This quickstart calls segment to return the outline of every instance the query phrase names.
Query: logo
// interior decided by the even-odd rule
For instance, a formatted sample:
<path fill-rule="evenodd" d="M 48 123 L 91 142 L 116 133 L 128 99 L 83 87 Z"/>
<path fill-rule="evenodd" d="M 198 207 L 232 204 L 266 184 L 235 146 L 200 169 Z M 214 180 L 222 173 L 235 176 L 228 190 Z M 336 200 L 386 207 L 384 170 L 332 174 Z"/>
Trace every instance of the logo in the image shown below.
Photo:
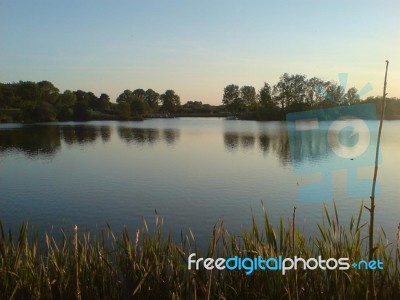
<path fill-rule="evenodd" d="M 321 255 L 316 258 L 309 258 L 305 259 L 301 257 L 295 256 L 292 258 L 285 258 L 281 256 L 275 257 L 271 257 L 263 259 L 261 256 L 244 258 L 236 256 L 225 259 L 226 258 L 219 258 L 215 259 L 211 258 L 196 258 L 196 252 L 189 255 L 187 263 L 188 265 L 188 270 L 199 270 L 201 267 L 207 270 L 214 270 L 212 269 L 222 270 L 226 269 L 230 271 L 239 270 L 243 270 L 247 276 L 258 270 L 280 271 L 284 275 L 290 270 L 296 270 L 300 269 L 307 270 L 313 270 L 317 269 L 324 270 L 333 270 L 337 269 L 342 270 L 348 270 L 352 267 L 357 270 L 383 270 L 383 262 L 379 260 L 364 261 L 366 260 L 355 261 L 351 264 L 350 258 L 342 257 L 337 259 L 333 258 L 323 259 Z"/>
<path fill-rule="evenodd" d="M 346 192 L 348 197 L 369 197 L 372 183 L 372 179 L 361 179 L 358 173 L 360 169 L 374 165 L 378 132 L 378 126 L 376 108 L 374 104 L 359 104 L 351 105 L 353 101 L 373 88 L 368 84 L 357 94 L 347 100 L 350 105 L 333 107 L 325 109 L 288 113 L 286 117 L 292 165 L 294 173 L 298 176 L 303 177 L 310 175 L 316 175 L 320 180 L 305 184 L 299 184 L 299 200 L 306 202 L 329 202 L 333 200 L 333 173 L 342 170 L 346 170 Z M 338 103 L 333 96 L 326 94 L 326 90 L 318 86 L 317 93 L 324 93 L 324 97 L 332 102 Z M 348 75 L 339 74 L 341 84 L 340 89 L 344 92 Z"/>

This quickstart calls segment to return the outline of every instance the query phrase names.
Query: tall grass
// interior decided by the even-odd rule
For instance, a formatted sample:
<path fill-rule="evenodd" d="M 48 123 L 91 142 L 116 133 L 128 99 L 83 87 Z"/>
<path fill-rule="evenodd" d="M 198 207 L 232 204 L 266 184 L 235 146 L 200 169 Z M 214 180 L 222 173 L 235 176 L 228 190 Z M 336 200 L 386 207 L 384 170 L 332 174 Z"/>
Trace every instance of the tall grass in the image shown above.
<path fill-rule="evenodd" d="M 125 227 L 117 236 L 110 228 L 93 237 L 89 231 L 78 236 L 77 230 L 71 237 L 65 234 L 58 240 L 46 234 L 43 249 L 38 250 L 38 235 L 29 233 L 27 223 L 21 224 L 16 241 L 0 224 L 0 299 L 366 299 L 368 287 L 368 271 L 351 269 L 347 270 L 290 270 L 283 276 L 280 271 L 258 270 L 247 276 L 244 270 L 188 270 L 187 261 L 189 254 L 196 252 L 198 257 L 267 257 L 293 257 L 312 258 L 320 255 L 324 258 L 334 258 L 347 257 L 355 261 L 368 258 L 368 237 L 364 236 L 366 224 L 361 224 L 362 207 L 357 216 L 351 218 L 349 224 L 342 225 L 335 206 L 332 215 L 325 209 L 323 222 L 318 225 L 319 235 L 308 237 L 294 228 L 295 216 L 290 225 L 281 220 L 277 227 L 271 224 L 265 210 L 262 222 L 257 222 L 254 217 L 251 228 L 240 235 L 231 235 L 220 221 L 213 228 L 207 253 L 199 253 L 195 238 L 191 231 L 186 235 L 182 234 L 178 242 L 174 241 L 169 234 L 163 234 L 162 219 L 156 216 L 155 232 L 150 235 L 146 221 L 132 236 Z M 384 270 L 374 271 L 376 292 L 379 299 L 400 299 L 399 242 L 387 245 L 385 232 L 381 231 L 376 244 L 375 256 L 384 262 Z"/>

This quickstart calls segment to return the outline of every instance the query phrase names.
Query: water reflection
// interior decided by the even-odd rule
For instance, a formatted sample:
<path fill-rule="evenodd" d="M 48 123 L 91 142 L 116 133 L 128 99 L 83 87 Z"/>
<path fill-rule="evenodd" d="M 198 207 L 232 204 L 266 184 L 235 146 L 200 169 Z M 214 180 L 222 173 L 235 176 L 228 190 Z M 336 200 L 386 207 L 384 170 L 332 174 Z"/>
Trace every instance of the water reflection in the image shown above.
<path fill-rule="evenodd" d="M 241 145 L 244 149 L 253 149 L 255 144 L 255 136 L 250 134 L 243 134 L 240 139 Z"/>
<path fill-rule="evenodd" d="M 296 203 L 299 189 L 318 178 L 314 176 L 298 179 L 291 168 L 281 166 L 291 164 L 288 133 L 285 122 L 266 122 L 183 119 L 154 120 L 142 122 L 109 122 L 65 123 L 42 125 L 15 125 L 11 127 L 0 124 L 0 178 L 2 217 L 5 224 L 17 224 L 26 219 L 38 226 L 76 224 L 82 228 L 97 228 L 106 222 L 113 223 L 115 228 L 128 224 L 140 224 L 142 216 L 148 219 L 154 218 L 154 207 L 168 220 L 168 227 L 179 233 L 182 228 L 192 228 L 201 235 L 199 240 L 208 240 L 209 230 L 222 215 L 234 232 L 240 232 L 244 226 L 251 226 L 250 207 L 260 207 L 261 198 L 272 213 L 273 222 L 279 222 L 279 216 L 291 216 L 293 205 L 300 205 L 299 220 L 303 220 L 305 228 L 314 228 L 313 224 L 320 221 L 320 206 L 311 203 Z M 382 205 L 376 222 L 390 228 L 397 227 L 399 206 L 395 196 L 399 194 L 397 170 L 400 160 L 399 152 L 400 138 L 398 134 L 400 122 L 385 124 L 382 144 L 384 166 L 380 174 L 382 189 Z M 300 149 L 294 154 L 294 162 L 298 161 L 303 169 L 304 159 L 313 160 L 313 164 L 319 167 L 324 164 L 317 159 L 326 154 L 326 144 L 322 140 L 324 132 L 315 132 L 301 133 L 294 138 Z M 335 198 L 340 202 L 339 208 L 346 217 L 359 208 L 357 201 L 348 201 L 345 192 L 348 188 L 342 171 L 334 187 Z M 42 163 L 41 158 L 58 156 L 50 162 Z M 346 140 L 347 134 L 342 139 L 349 145 L 358 141 Z M 346 161 L 352 165 L 357 164 L 357 159 Z M 315 193 L 321 195 L 322 188 Z"/>
<path fill-rule="evenodd" d="M 162 140 L 168 144 L 172 145 L 179 139 L 180 133 L 178 129 L 173 129 L 165 128 L 167 129 L 147 128 L 140 128 L 122 127 L 118 127 L 118 134 L 121 140 L 127 143 L 147 144 L 151 145 L 158 142 Z"/>
<path fill-rule="evenodd" d="M 225 132 L 224 135 L 224 143 L 227 150 L 234 150 L 238 148 L 239 144 L 239 135 L 238 133 L 230 132 Z"/>
<path fill-rule="evenodd" d="M 129 144 L 152 145 L 161 142 L 172 145 L 180 139 L 181 129 L 156 127 L 144 128 L 121 126 L 117 126 L 115 133 L 112 126 L 102 124 L 98 126 L 82 124 L 72 125 L 31 125 L 14 128 L 6 128 L 0 129 L 0 152 L 11 151 L 15 150 L 24 153 L 30 157 L 55 155 L 61 148 L 62 142 L 70 146 L 76 145 L 86 145 L 98 142 L 109 143 L 113 134 L 117 134 L 121 141 Z M 328 145 L 326 131 L 322 130 L 299 131 L 294 133 L 289 132 L 291 139 L 290 144 L 285 123 L 275 124 L 258 123 L 258 128 L 248 128 L 232 127 L 222 129 L 224 146 L 227 151 L 236 151 L 240 149 L 244 151 L 257 150 L 265 156 L 269 153 L 276 155 L 281 163 L 285 165 L 292 163 L 296 164 L 311 161 L 319 161 L 325 159 L 331 152 L 329 147 L 337 147 L 333 145 Z M 351 135 L 342 137 L 344 142 L 351 139 Z"/>
<path fill-rule="evenodd" d="M 270 147 L 271 139 L 268 134 L 262 133 L 259 136 L 259 145 L 262 152 L 264 153 L 268 152 L 268 151 Z"/>
<path fill-rule="evenodd" d="M 290 146 L 287 131 L 282 131 L 281 134 L 275 136 L 272 140 L 272 149 L 274 153 L 276 153 L 280 161 L 283 165 L 289 165 L 291 161 L 290 160 Z"/>
<path fill-rule="evenodd" d="M 261 129 L 258 133 L 244 132 L 225 132 L 223 137 L 224 143 L 226 150 L 231 151 L 235 151 L 239 149 L 245 150 L 250 150 L 254 149 L 257 143 L 260 151 L 265 155 L 269 152 L 271 152 L 277 156 L 282 164 L 286 165 L 290 163 L 290 149 L 288 137 L 286 130 L 276 129 L 278 130 L 267 130 Z"/>
<path fill-rule="evenodd" d="M 298 163 L 315 160 L 319 160 L 327 156 L 329 150 L 326 136 L 328 132 L 320 130 L 309 130 L 307 131 L 302 131 L 290 132 L 292 146 L 291 151 L 292 159 L 293 163 Z"/>
<path fill-rule="evenodd" d="M 62 136 L 65 143 L 69 145 L 80 144 L 78 145 L 83 145 L 92 143 L 96 142 L 96 141 L 100 134 L 100 128 L 98 128 L 91 126 L 64 126 L 66 127 L 61 127 Z"/>
<path fill-rule="evenodd" d="M 225 132 L 224 135 L 224 143 L 227 150 L 229 151 L 238 149 L 240 147 L 246 150 L 249 150 L 254 148 L 256 142 L 256 138 L 254 134 L 250 133 L 230 132 Z"/>
<path fill-rule="evenodd" d="M 34 126 L 30 127 L 21 127 L 12 129 L 0 130 L 0 152 L 21 152 L 30 157 L 42 156 L 51 157 L 55 155 L 61 147 L 60 132 L 57 127 L 49 126 Z"/>
<path fill-rule="evenodd" d="M 180 131 L 176 129 L 164 129 L 163 132 L 163 136 L 166 143 L 171 145 L 172 144 L 176 142 L 179 139 L 180 135 Z"/>
<path fill-rule="evenodd" d="M 100 126 L 100 135 L 103 142 L 108 142 L 110 140 L 111 134 L 111 128 L 108 126 Z"/>
<path fill-rule="evenodd" d="M 326 161 L 335 152 L 341 151 L 344 145 L 352 145 L 357 142 L 356 135 L 352 134 L 352 127 L 349 126 L 340 131 L 329 131 L 324 128 L 317 130 L 309 130 L 301 131 L 291 130 L 289 125 L 289 133 L 285 124 L 270 124 L 260 123 L 259 128 L 252 131 L 241 131 L 240 128 L 228 128 L 224 133 L 223 139 L 226 150 L 230 151 L 243 150 L 251 150 L 258 144 L 259 151 L 265 155 L 272 153 L 277 156 L 280 162 L 284 165 L 292 164 L 301 166 L 305 163 Z M 333 136 L 340 136 L 340 143 L 336 142 L 329 142 L 328 137 L 329 133 Z M 376 132 L 371 131 L 371 140 L 376 140 Z M 360 141 L 360 147 L 366 146 Z"/>
<path fill-rule="evenodd" d="M 109 143 L 112 135 L 112 127 L 101 125 L 103 126 L 83 125 L 77 125 L 31 125 L 14 128 L 0 128 L 0 152 L 13 151 L 21 152 L 29 157 L 44 156 L 54 156 L 61 148 L 62 141 L 69 146 L 78 145 L 86 145 L 95 143 L 100 140 L 104 143 Z M 160 141 L 170 145 L 174 144 L 180 137 L 180 133 L 179 129 L 166 128 L 162 129 L 156 128 L 144 128 L 118 127 L 117 131 L 120 139 L 127 143 L 145 144 L 152 145 Z"/>
<path fill-rule="evenodd" d="M 98 127 L 94 126 L 64 126 L 42 125 L 29 125 L 20 127 L 0 130 L 0 152 L 21 152 L 30 158 L 41 157 L 53 157 L 61 148 L 62 141 L 63 142 L 70 146 L 75 144 L 84 145 L 94 143 L 100 138 L 104 142 L 109 142 L 111 135 L 111 128 L 108 126 L 102 126 Z"/>
<path fill-rule="evenodd" d="M 143 128 L 118 127 L 118 132 L 120 139 L 127 143 L 134 143 L 145 144 L 143 143 L 153 144 L 158 140 L 160 135 L 159 130 L 150 128 L 143 129 Z"/>

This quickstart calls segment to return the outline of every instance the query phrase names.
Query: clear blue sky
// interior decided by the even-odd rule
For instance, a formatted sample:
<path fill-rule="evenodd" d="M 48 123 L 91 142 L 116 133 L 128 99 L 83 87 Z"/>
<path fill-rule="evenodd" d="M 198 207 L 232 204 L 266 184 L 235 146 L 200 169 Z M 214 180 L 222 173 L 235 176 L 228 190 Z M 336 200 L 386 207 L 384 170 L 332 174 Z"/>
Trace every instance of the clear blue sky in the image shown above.
<path fill-rule="evenodd" d="M 91 91 L 98 95 L 102 92 L 108 93 L 113 101 L 124 89 L 151 88 L 161 93 L 168 89 L 174 89 L 181 97 L 181 102 L 197 100 L 213 104 L 220 104 L 224 87 L 229 84 L 252 85 L 259 90 L 264 81 L 274 85 L 284 72 L 305 74 L 309 77 L 315 76 L 328 80 L 337 80 L 340 72 L 349 72 L 349 85 L 360 89 L 369 81 L 375 89 L 367 95 L 382 95 L 385 60 L 390 59 L 388 92 L 390 96 L 400 97 L 400 1 L 319 1 L 315 0 L 291 1 L 208 1 L 88 0 L 5 0 L 0 0 L 0 82 L 50 80 L 62 91 L 66 89 Z"/>

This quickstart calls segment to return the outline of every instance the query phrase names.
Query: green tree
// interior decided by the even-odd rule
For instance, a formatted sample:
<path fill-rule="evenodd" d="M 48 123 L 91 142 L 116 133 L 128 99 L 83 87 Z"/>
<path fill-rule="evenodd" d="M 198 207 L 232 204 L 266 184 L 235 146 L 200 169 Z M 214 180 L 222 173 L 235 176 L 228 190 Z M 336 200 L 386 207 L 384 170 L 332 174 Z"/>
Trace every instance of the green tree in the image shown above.
<path fill-rule="evenodd" d="M 130 105 L 130 104 L 124 101 L 120 101 L 118 104 L 118 116 L 120 120 L 129 120 L 131 116 Z"/>
<path fill-rule="evenodd" d="M 258 119 L 267 120 L 278 120 L 283 118 L 279 109 L 273 100 L 272 95 L 272 91 L 271 87 L 268 83 L 264 83 L 264 85 L 259 91 L 257 96 L 259 104 L 257 112 L 258 116 Z"/>
<path fill-rule="evenodd" d="M 267 109 L 273 105 L 272 98 L 272 93 L 271 88 L 269 84 L 264 82 L 264 86 L 259 90 L 258 95 L 258 99 L 261 106 Z"/>
<path fill-rule="evenodd" d="M 132 92 L 130 99 L 131 112 L 135 118 L 143 118 L 144 115 L 148 113 L 149 109 L 148 110 L 148 105 L 146 101 L 146 92 L 142 89 L 137 89 Z"/>
<path fill-rule="evenodd" d="M 28 81 L 24 82 L 25 81 L 19 81 L 18 83 L 14 85 L 15 87 L 15 93 L 18 98 L 23 102 L 28 101 L 38 101 L 40 98 L 40 90 L 37 84 L 38 83 Z"/>
<path fill-rule="evenodd" d="M 128 90 L 126 90 L 118 96 L 116 100 L 117 103 L 123 102 L 130 103 L 132 99 L 132 91 Z"/>
<path fill-rule="evenodd" d="M 358 103 L 360 101 L 360 97 L 359 97 L 357 89 L 354 87 L 353 87 L 349 89 L 348 90 L 344 96 L 344 99 L 345 101 L 348 105 Z"/>
<path fill-rule="evenodd" d="M 273 91 L 274 99 L 280 106 L 283 112 L 304 110 L 307 106 L 307 81 L 305 75 L 290 75 L 286 73 L 280 77 L 279 82 L 274 86 Z"/>
<path fill-rule="evenodd" d="M 94 93 L 90 92 L 86 92 L 85 97 L 87 99 L 87 103 L 89 104 L 90 109 L 96 111 L 100 111 L 100 100 Z"/>
<path fill-rule="evenodd" d="M 132 93 L 132 95 L 138 98 L 140 98 L 144 100 L 145 98 L 146 92 L 142 89 L 135 89 Z"/>
<path fill-rule="evenodd" d="M 89 102 L 92 98 L 90 94 L 88 96 L 86 92 L 79 90 L 74 92 L 75 95 L 77 100 L 75 104 L 74 105 L 74 119 L 81 121 L 85 121 L 90 119 L 90 109 Z"/>
<path fill-rule="evenodd" d="M 61 105 L 57 107 L 57 119 L 60 121 L 69 121 L 73 119 L 74 113 L 73 109 L 74 108 L 63 105 Z"/>
<path fill-rule="evenodd" d="M 173 113 L 177 111 L 180 106 L 180 97 L 172 90 L 167 90 L 165 93 L 160 96 L 160 97 L 162 104 L 161 108 L 163 112 Z"/>
<path fill-rule="evenodd" d="M 110 109 L 110 98 L 108 94 L 102 93 L 99 98 L 99 103 L 98 108 L 100 112 L 104 112 Z"/>
<path fill-rule="evenodd" d="M 252 86 L 242 86 L 240 89 L 240 98 L 242 99 L 243 103 L 246 108 L 246 110 L 250 110 L 250 111 L 255 109 L 257 104 L 256 101 L 256 91 L 254 87 Z"/>
<path fill-rule="evenodd" d="M 6 98 L 4 94 L 5 86 L 4 84 L 0 83 L 0 108 L 2 108 L 7 107 Z"/>
<path fill-rule="evenodd" d="M 326 89 L 326 93 L 325 98 L 330 101 L 334 103 L 339 104 L 344 100 L 345 92 L 344 88 L 336 83 L 332 83 L 330 82 Z"/>
<path fill-rule="evenodd" d="M 32 122 L 49 122 L 56 121 L 57 119 L 57 115 L 54 109 L 54 106 L 46 102 L 42 101 L 35 102 L 29 101 L 24 104 L 22 110 L 23 118 L 25 121 Z"/>
<path fill-rule="evenodd" d="M 20 102 L 20 98 L 18 96 L 17 97 L 15 84 L 1 84 L 0 89 L 0 107 L 7 108 L 14 107 L 18 107 Z"/>
<path fill-rule="evenodd" d="M 239 86 L 238 86 L 234 84 L 230 84 L 224 88 L 224 93 L 222 101 L 223 104 L 229 112 L 236 114 L 242 112 L 244 108 L 244 104 L 243 99 L 240 98 L 240 93 Z"/>
<path fill-rule="evenodd" d="M 59 97 L 59 89 L 54 86 L 51 82 L 47 81 L 41 81 L 37 83 L 37 85 L 39 89 L 39 99 L 36 100 L 38 100 L 46 102 L 55 105 Z"/>
<path fill-rule="evenodd" d="M 143 118 L 145 114 L 146 115 L 148 111 L 148 107 L 147 103 L 142 97 L 134 96 L 133 99 L 130 104 L 131 110 L 132 113 L 135 118 Z"/>
<path fill-rule="evenodd" d="M 59 104 L 62 106 L 72 107 L 76 102 L 77 101 L 77 97 L 76 97 L 75 93 L 74 93 L 69 90 L 65 90 L 63 94 L 60 95 L 59 100 Z"/>
<path fill-rule="evenodd" d="M 187 101 L 187 103 L 183 105 L 182 104 L 182 109 L 184 112 L 193 113 L 199 113 L 203 112 L 203 105 L 201 101 Z"/>
<path fill-rule="evenodd" d="M 307 81 L 306 92 L 306 100 L 307 104 L 311 107 L 317 105 L 317 104 L 325 99 L 324 95 L 324 91 L 325 91 L 327 86 L 329 86 L 330 82 L 325 82 L 317 77 L 313 77 Z"/>
<path fill-rule="evenodd" d="M 69 90 L 67 90 L 63 92 L 65 93 L 60 94 L 58 100 L 57 107 L 56 105 L 57 115 L 57 119 L 60 121 L 68 121 L 73 119 L 74 110 L 74 106 L 77 100 L 76 95 L 72 92 Z"/>
<path fill-rule="evenodd" d="M 160 96 L 158 93 L 151 89 L 147 89 L 145 93 L 145 99 L 152 113 L 153 112 L 157 112 L 159 108 L 159 104 Z"/>

